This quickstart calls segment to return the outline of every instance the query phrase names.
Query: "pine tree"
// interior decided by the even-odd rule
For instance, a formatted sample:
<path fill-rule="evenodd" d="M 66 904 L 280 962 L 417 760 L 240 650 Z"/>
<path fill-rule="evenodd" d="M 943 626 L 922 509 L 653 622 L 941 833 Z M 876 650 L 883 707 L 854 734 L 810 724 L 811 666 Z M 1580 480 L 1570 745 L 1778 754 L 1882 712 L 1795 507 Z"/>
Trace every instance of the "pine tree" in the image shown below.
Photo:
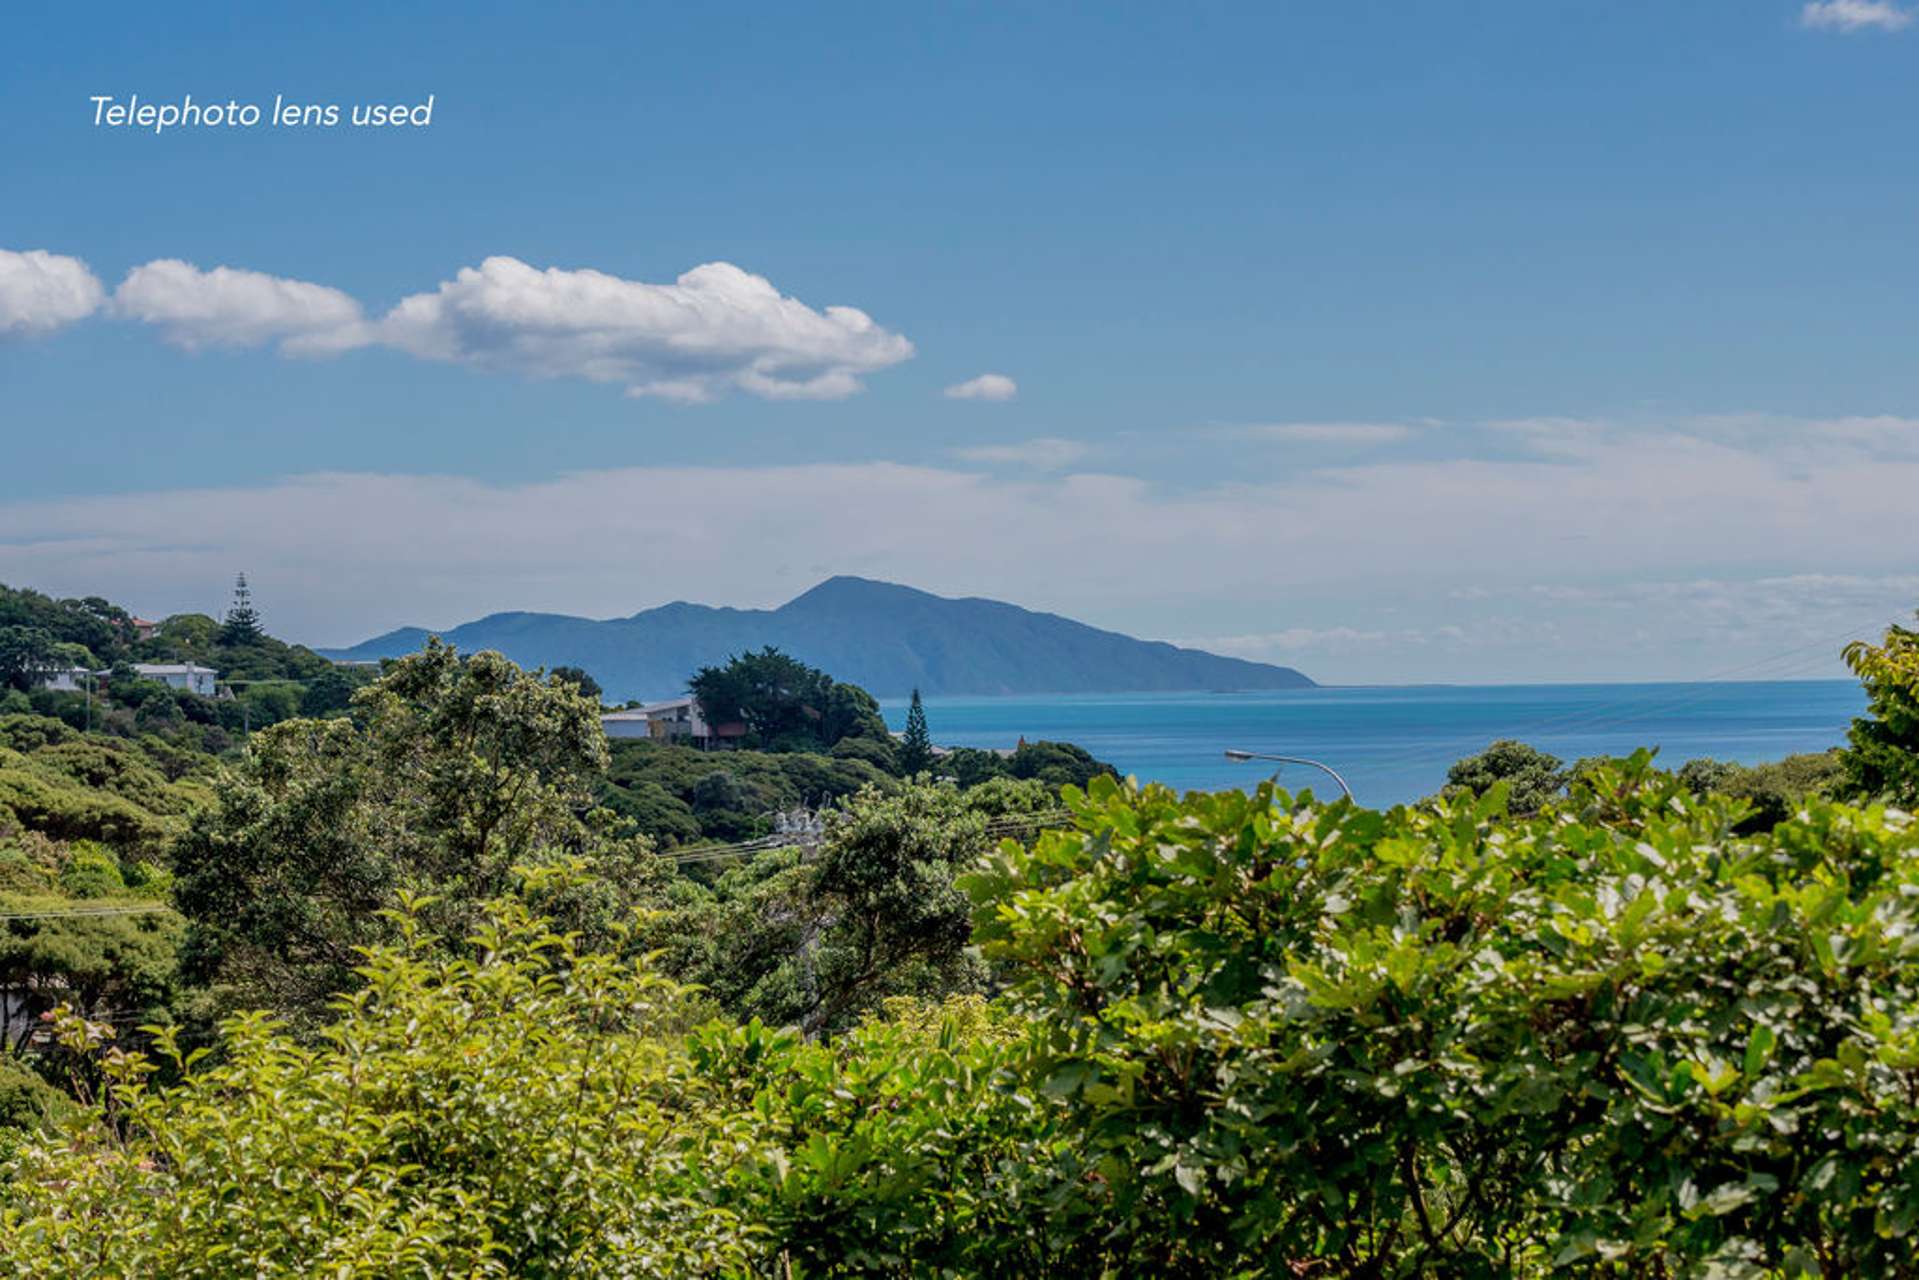
<path fill-rule="evenodd" d="M 932 745 L 920 692 L 916 687 L 912 693 L 905 729 L 898 755 L 903 775 L 912 777 L 930 768 L 933 761 Z"/>
<path fill-rule="evenodd" d="M 257 610 L 253 607 L 246 577 L 243 571 L 237 576 L 232 605 L 224 617 L 221 642 L 225 647 L 258 643 L 264 636 Z"/>

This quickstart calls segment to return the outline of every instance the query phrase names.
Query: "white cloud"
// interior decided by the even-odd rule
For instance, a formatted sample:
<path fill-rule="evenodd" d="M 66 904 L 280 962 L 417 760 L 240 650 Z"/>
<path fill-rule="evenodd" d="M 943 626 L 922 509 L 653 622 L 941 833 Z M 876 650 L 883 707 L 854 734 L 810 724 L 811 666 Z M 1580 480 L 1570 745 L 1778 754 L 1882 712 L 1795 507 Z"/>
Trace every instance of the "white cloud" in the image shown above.
<path fill-rule="evenodd" d="M 1582 430 L 1576 454 L 1379 461 L 1180 489 L 1117 475 L 863 464 L 599 471 L 507 486 L 449 477 L 318 474 L 255 487 L 0 504 L 0 580 L 68 594 L 104 594 L 149 610 L 214 607 L 237 566 L 279 587 L 273 624 L 287 635 L 320 643 L 352 642 L 399 623 L 445 625 L 509 607 L 616 616 L 678 597 L 741 605 L 774 605 L 833 572 L 860 573 L 951 594 L 1003 598 L 1152 638 L 1205 635 L 1253 656 L 1288 657 L 1316 678 L 1363 680 L 1645 678 L 1709 674 L 1799 649 L 1779 674 L 1838 674 L 1836 630 L 1905 615 L 1919 600 L 1910 554 L 1919 541 L 1919 454 L 1821 440 L 1801 453 L 1781 453 L 1782 426 L 1742 431 L 1686 425 Z"/>
<path fill-rule="evenodd" d="M 404 298 L 380 323 L 381 341 L 420 357 L 540 377 L 570 377 L 625 384 L 629 394 L 690 402 L 706 402 L 733 388 L 768 399 L 840 399 L 861 390 L 861 377 L 911 358 L 914 346 L 854 307 L 830 306 L 821 311 L 781 294 L 765 279 L 723 261 L 695 267 L 670 285 L 646 284 L 591 270 L 539 269 L 511 257 L 493 256 L 431 292 Z"/>
<path fill-rule="evenodd" d="M 947 387 L 942 394 L 948 398 L 966 400 L 1005 401 L 1015 397 L 1018 389 L 1016 381 L 1005 375 L 989 372 Z"/>
<path fill-rule="evenodd" d="M 1884 416 L 1871 417 L 1851 417 L 1819 421 L 1811 424 L 1810 433 L 1823 444 L 1834 444 L 1880 455 L 1919 456 L 1919 420 Z"/>
<path fill-rule="evenodd" d="M 159 259 L 131 269 L 111 300 L 115 314 L 155 326 L 169 342 L 184 348 L 277 346 L 282 355 L 323 356 L 371 345 L 389 346 L 420 358 L 524 375 L 624 384 L 628 395 L 702 404 L 734 390 L 770 400 L 838 400 L 860 392 L 865 376 L 913 357 L 913 344 L 853 307 L 816 309 L 778 292 L 769 281 L 725 262 L 702 264 L 666 285 L 647 284 L 592 270 L 541 269 L 498 255 L 459 272 L 432 292 L 410 294 L 379 319 L 369 319 L 358 300 L 330 286 L 225 265 L 206 270 L 177 259 Z M 44 332 L 93 312 L 103 301 L 102 289 L 82 262 L 41 252 L 0 252 L 0 332 Z"/>
<path fill-rule="evenodd" d="M 1241 438 L 1300 444 L 1321 444 L 1372 447 L 1401 442 L 1414 436 L 1413 427 L 1397 423 L 1334 422 L 1286 423 L 1258 424 L 1227 428 L 1225 433 Z"/>
<path fill-rule="evenodd" d="M 114 309 L 120 315 L 156 326 L 167 340 L 189 350 L 212 346 L 251 347 L 277 342 L 283 354 L 328 355 L 365 344 L 371 339 L 359 304 L 347 294 L 326 286 L 222 265 L 206 271 L 178 259 L 160 259 L 132 269 L 114 295 Z"/>
<path fill-rule="evenodd" d="M 1017 443 L 968 447 L 954 450 L 954 456 L 967 461 L 990 464 L 1021 466 L 1043 471 L 1053 471 L 1065 468 L 1088 454 L 1090 448 L 1082 442 L 1050 437 L 1043 437 Z"/>
<path fill-rule="evenodd" d="M 1848 33 L 1868 29 L 1895 31 L 1909 26 L 1914 20 L 1913 12 L 1887 0 L 1815 0 L 1802 7 L 1800 21 L 1807 28 L 1834 30 Z"/>
<path fill-rule="evenodd" d="M 104 288 L 83 261 L 42 250 L 19 252 L 0 249 L 0 336 L 44 334 L 91 315 L 104 301 Z"/>

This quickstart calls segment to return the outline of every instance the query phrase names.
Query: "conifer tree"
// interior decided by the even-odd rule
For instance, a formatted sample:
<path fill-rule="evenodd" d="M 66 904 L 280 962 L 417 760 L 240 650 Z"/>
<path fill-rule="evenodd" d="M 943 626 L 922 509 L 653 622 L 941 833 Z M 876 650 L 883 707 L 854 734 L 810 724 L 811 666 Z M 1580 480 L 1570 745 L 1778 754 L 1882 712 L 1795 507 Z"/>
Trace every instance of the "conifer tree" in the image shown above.
<path fill-rule="evenodd" d="M 232 605 L 224 616 L 221 643 L 225 646 L 247 645 L 259 642 L 264 636 L 257 610 L 253 607 L 246 577 L 243 571 L 237 576 Z"/>
<path fill-rule="evenodd" d="M 912 693 L 908 715 L 899 753 L 902 774 L 912 777 L 930 768 L 933 761 L 932 745 L 920 692 L 916 687 Z"/>

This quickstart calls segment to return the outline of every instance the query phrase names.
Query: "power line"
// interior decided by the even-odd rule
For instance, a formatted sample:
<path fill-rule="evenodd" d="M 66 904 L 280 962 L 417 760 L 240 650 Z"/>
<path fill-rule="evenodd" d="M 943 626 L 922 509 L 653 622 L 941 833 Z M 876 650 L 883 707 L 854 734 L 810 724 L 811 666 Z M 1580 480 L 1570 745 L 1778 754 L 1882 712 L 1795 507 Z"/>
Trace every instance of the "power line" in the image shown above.
<path fill-rule="evenodd" d="M 159 912 L 171 912 L 173 908 L 165 904 L 156 903 L 147 905 L 109 908 L 87 908 L 29 912 L 0 913 L 1 921 L 83 918 L 94 918 L 149 914 Z"/>

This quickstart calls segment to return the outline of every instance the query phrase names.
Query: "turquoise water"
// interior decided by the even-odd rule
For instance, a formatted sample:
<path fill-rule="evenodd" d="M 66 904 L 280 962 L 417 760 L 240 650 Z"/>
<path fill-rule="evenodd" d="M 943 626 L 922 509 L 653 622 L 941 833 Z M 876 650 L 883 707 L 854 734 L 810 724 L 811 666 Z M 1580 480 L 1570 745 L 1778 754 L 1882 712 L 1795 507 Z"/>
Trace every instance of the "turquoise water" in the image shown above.
<path fill-rule="evenodd" d="M 1320 759 L 1344 775 L 1360 802 L 1379 807 L 1417 799 L 1440 788 L 1449 764 L 1500 737 L 1518 737 L 1569 761 L 1582 756 L 1626 754 L 1640 745 L 1659 747 L 1661 762 L 1673 766 L 1698 755 L 1752 763 L 1838 745 L 1865 698 L 1856 682 L 1828 681 L 1462 686 L 1334 687 L 1262 693 L 1099 695 L 927 699 L 925 706 L 934 742 L 944 745 L 1011 747 L 1021 738 L 1073 741 L 1127 773 L 1184 790 L 1248 786 L 1274 766 L 1227 761 L 1227 747 Z M 1287 788 L 1333 793 L 1331 781 L 1310 768 L 1288 767 L 1281 778 Z M 882 706 L 890 726 L 903 727 L 905 701 L 887 700 Z"/>

